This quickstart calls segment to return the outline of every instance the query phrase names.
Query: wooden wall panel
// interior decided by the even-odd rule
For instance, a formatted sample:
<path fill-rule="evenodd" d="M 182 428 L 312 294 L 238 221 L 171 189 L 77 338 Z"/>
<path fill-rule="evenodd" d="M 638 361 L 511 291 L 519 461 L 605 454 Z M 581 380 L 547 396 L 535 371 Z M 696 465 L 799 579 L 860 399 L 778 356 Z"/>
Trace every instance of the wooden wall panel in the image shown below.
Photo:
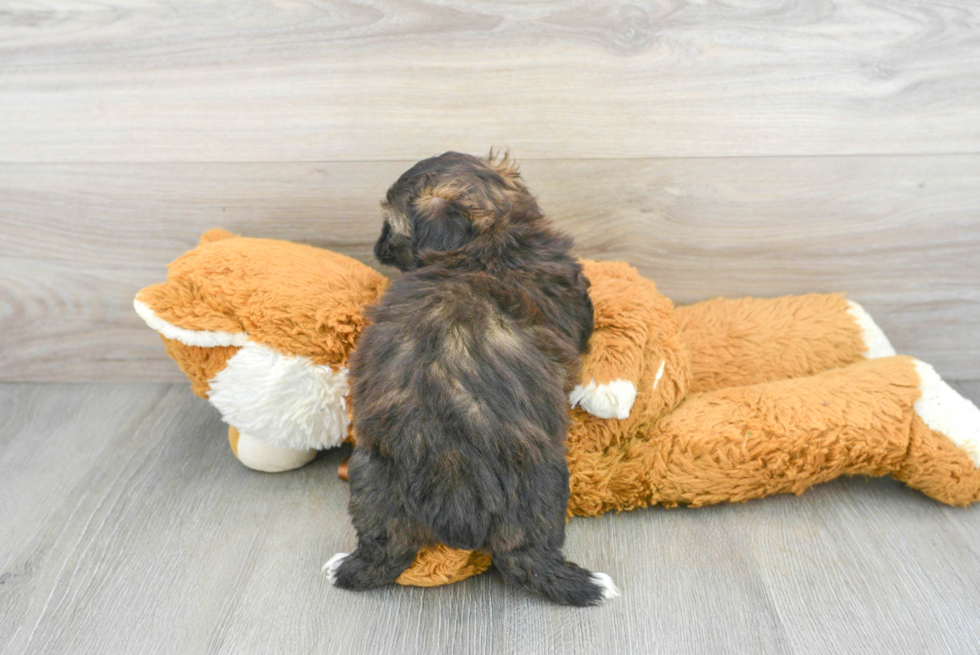
<path fill-rule="evenodd" d="M 343 161 L 414 159 L 445 149 L 484 151 L 491 144 L 508 145 L 527 158 L 585 158 L 979 152 L 980 134 L 980 6 L 974 0 L 778 2 L 747 0 L 728 2 L 558 2 L 347 0 L 218 3 L 201 1 L 104 0 L 90 3 L 19 2 L 5 8 L 0 21 L 0 162 Z"/>
<path fill-rule="evenodd" d="M 582 161 L 524 161 L 524 174 L 550 215 L 576 238 L 581 256 L 629 261 L 658 283 L 663 292 L 682 304 L 716 296 L 767 296 L 814 291 L 846 291 L 868 308 L 900 349 L 934 363 L 945 376 L 960 380 L 980 376 L 980 156 L 928 156 L 924 157 L 740 158 Z M 216 225 L 248 235 L 299 240 L 334 249 L 371 264 L 371 246 L 380 228 L 379 197 L 410 161 L 373 163 L 0 165 L 0 380 L 180 380 L 154 334 L 132 312 L 130 303 L 136 289 L 164 278 L 165 264 L 193 245 L 201 232 Z"/>

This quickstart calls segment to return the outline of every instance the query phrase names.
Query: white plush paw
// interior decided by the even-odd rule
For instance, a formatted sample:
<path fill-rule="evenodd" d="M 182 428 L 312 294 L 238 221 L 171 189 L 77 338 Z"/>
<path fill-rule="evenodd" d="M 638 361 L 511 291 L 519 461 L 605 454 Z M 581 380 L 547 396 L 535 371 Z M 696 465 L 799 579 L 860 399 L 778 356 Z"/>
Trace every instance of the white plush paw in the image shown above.
<path fill-rule="evenodd" d="M 347 369 L 316 364 L 307 357 L 284 354 L 257 342 L 249 341 L 228 360 L 225 367 L 209 381 L 208 398 L 221 414 L 225 422 L 236 427 L 243 434 L 250 435 L 272 447 L 302 453 L 339 446 L 347 437 L 349 422 L 346 397 L 349 392 Z"/>
<path fill-rule="evenodd" d="M 605 384 L 596 384 L 593 379 L 586 385 L 577 385 L 569 395 L 569 402 L 573 408 L 580 405 L 583 410 L 600 418 L 609 418 L 624 419 L 628 417 L 636 398 L 637 390 L 631 381 L 619 379 Z"/>
<path fill-rule="evenodd" d="M 612 580 L 611 577 L 603 573 L 593 573 L 591 578 L 593 582 L 602 588 L 602 599 L 605 601 L 620 596 L 620 592 Z"/>
<path fill-rule="evenodd" d="M 240 432 L 237 444 L 236 455 L 241 463 L 254 470 L 265 472 L 281 472 L 295 469 L 303 466 L 311 461 L 316 457 L 317 451 L 313 449 L 297 450 L 271 445 L 246 433 Z"/>
<path fill-rule="evenodd" d="M 348 557 L 349 553 L 341 553 L 343 552 L 334 554 L 323 566 L 322 569 L 326 574 L 331 584 L 336 584 L 336 572 L 344 560 Z"/>
<path fill-rule="evenodd" d="M 922 394 L 914 405 L 915 411 L 930 429 L 943 434 L 954 444 L 966 452 L 976 466 L 980 469 L 980 409 L 969 400 L 963 397 L 944 381 L 940 377 L 932 366 L 919 360 L 914 360 L 915 368 L 920 380 L 919 388 Z"/>

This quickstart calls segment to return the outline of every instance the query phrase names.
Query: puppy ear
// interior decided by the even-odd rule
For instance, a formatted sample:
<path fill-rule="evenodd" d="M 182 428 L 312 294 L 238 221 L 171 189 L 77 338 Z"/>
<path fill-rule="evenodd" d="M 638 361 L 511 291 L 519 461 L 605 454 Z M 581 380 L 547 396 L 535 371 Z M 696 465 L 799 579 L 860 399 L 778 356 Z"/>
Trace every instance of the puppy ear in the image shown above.
<path fill-rule="evenodd" d="M 414 251 L 420 255 L 425 251 L 443 252 L 460 248 L 470 242 L 478 234 L 478 229 L 473 223 L 473 211 L 456 190 L 445 188 L 446 185 L 424 191 L 415 201 L 417 217 L 413 220 L 412 243 Z"/>

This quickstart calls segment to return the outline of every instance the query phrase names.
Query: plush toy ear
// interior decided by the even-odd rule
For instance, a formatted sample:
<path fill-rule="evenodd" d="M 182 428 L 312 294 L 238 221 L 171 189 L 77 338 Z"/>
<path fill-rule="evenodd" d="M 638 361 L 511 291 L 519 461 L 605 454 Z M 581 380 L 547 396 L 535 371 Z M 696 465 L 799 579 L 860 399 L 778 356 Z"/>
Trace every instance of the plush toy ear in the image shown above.
<path fill-rule="evenodd" d="M 241 324 L 234 319 L 218 311 L 207 303 L 199 290 L 185 280 L 169 281 L 149 286 L 139 291 L 134 300 L 134 308 L 139 316 L 152 328 L 166 338 L 178 341 L 184 345 L 201 347 L 242 346 L 247 342 L 247 335 Z"/>
<path fill-rule="evenodd" d="M 235 235 L 228 231 L 220 228 L 215 228 L 207 231 L 200 237 L 198 246 L 213 242 L 236 237 Z"/>
<path fill-rule="evenodd" d="M 165 338 L 177 341 L 187 346 L 207 347 L 242 346 L 247 340 L 247 335 L 241 323 L 213 306 L 213 298 L 201 289 L 194 276 L 179 275 L 170 277 L 166 282 L 146 287 L 138 292 L 134 301 L 134 307 L 138 315 L 152 328 L 159 332 Z M 224 240 L 234 238 L 234 234 L 222 229 L 210 229 L 200 237 L 198 247 Z M 171 265 L 175 265 L 195 251 L 190 251 Z"/>

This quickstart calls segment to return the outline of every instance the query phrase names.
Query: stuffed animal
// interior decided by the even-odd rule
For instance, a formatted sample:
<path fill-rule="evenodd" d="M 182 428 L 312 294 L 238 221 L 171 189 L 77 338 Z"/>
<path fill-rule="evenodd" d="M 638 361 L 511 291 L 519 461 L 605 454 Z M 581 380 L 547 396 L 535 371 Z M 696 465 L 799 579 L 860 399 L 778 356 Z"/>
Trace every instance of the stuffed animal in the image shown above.
<path fill-rule="evenodd" d="M 623 263 L 582 261 L 595 311 L 595 328 L 583 366 L 583 381 L 570 395 L 571 426 L 567 441 L 570 484 L 569 515 L 587 516 L 654 505 L 674 506 L 743 501 L 778 493 L 801 493 L 812 485 L 844 475 L 890 475 L 944 503 L 963 506 L 980 499 L 980 410 L 945 383 L 927 363 L 896 355 L 886 337 L 861 307 L 839 295 L 814 294 L 773 299 L 713 300 L 678 308 L 634 269 Z M 378 300 L 388 284 L 383 276 L 355 260 L 321 249 L 281 241 L 235 237 L 221 229 L 205 233 L 197 247 L 170 264 L 167 282 L 142 289 L 134 300 L 137 313 L 162 336 L 166 349 L 190 379 L 195 393 L 210 400 L 228 424 L 232 451 L 244 465 L 263 471 L 282 471 L 304 465 L 319 451 L 352 439 L 345 365 L 364 323 L 364 307 Z M 480 572 L 490 565 L 489 555 L 437 546 L 422 552 L 398 582 L 422 586 L 448 583 Z"/>

